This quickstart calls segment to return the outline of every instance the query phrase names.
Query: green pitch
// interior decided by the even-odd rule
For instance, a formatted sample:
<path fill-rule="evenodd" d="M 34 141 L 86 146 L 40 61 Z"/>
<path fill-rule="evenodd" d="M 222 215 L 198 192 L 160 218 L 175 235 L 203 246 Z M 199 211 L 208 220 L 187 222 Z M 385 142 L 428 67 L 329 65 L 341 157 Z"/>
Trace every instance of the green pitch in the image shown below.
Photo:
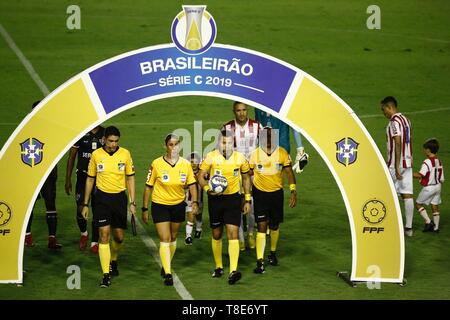
<path fill-rule="evenodd" d="M 210 1 L 206 2 L 218 25 L 217 43 L 236 45 L 266 53 L 293 64 L 320 80 L 350 105 L 362 121 L 384 155 L 386 122 L 379 109 L 379 100 L 388 94 L 398 97 L 400 110 L 413 122 L 414 168 L 416 172 L 424 156 L 420 147 L 425 139 L 435 136 L 442 143 L 439 155 L 448 171 L 450 167 L 450 137 L 449 132 L 450 108 L 450 30 L 448 26 L 449 1 L 410 2 L 404 1 L 377 1 L 381 9 L 381 30 L 368 30 L 366 25 L 368 1 L 334 1 L 319 3 L 315 1 L 256 1 L 236 2 Z M 450 195 L 444 183 L 440 234 L 421 233 L 423 219 L 416 213 L 414 220 L 414 237 L 406 239 L 406 287 L 383 283 L 380 289 L 369 290 L 364 283 L 353 289 L 335 276 L 336 271 L 351 270 L 351 240 L 347 215 L 338 187 L 325 164 L 309 144 L 304 141 L 311 162 L 298 178 L 299 203 L 296 209 L 287 208 L 282 226 L 278 252 L 280 263 L 278 267 L 269 267 L 264 275 L 253 275 L 255 252 L 241 253 L 239 265 L 244 277 L 236 286 L 229 286 L 225 279 L 212 279 L 210 274 L 214 267 L 210 246 L 210 231 L 206 213 L 204 221 L 204 236 L 191 247 L 183 246 L 184 226 L 181 230 L 173 269 L 194 299 L 450 299 Z M 41 2 L 30 1 L 0 2 L 0 21 L 51 91 L 79 72 L 110 57 L 142 47 L 170 42 L 170 24 L 185 2 L 133 1 L 133 5 L 120 1 L 81 1 L 81 30 L 66 29 L 66 8 L 73 2 L 56 0 Z M 36 247 L 24 249 L 25 286 L 0 285 L 0 300 L 9 299 L 181 299 L 175 288 L 164 286 L 159 274 L 159 266 L 140 237 L 132 237 L 129 229 L 119 261 L 120 275 L 107 290 L 98 287 L 101 275 L 98 257 L 78 250 L 79 231 L 76 224 L 74 196 L 64 194 L 65 156 L 58 165 L 59 172 L 57 202 L 58 214 L 58 239 L 64 246 L 61 252 L 49 252 L 43 202 L 38 200 L 32 229 Z M 194 120 L 204 120 L 203 129 L 216 128 L 232 117 L 231 101 L 202 97 L 182 97 L 149 103 L 127 111 L 109 120 L 107 124 L 117 125 L 122 133 L 121 145 L 131 150 L 137 171 L 137 198 L 139 205 L 149 162 L 164 152 L 163 137 L 176 128 L 192 129 Z M 31 103 L 43 96 L 19 60 L 4 40 L 0 38 L 0 116 L 0 143 L 1 147 L 31 108 Z M 67 290 L 67 268 L 70 264 L 81 267 L 81 290 Z M 155 228 L 151 223 L 145 233 L 158 244 Z M 421 190 L 415 181 L 415 195 Z M 224 254 L 224 264 L 228 268 L 228 259 Z"/>

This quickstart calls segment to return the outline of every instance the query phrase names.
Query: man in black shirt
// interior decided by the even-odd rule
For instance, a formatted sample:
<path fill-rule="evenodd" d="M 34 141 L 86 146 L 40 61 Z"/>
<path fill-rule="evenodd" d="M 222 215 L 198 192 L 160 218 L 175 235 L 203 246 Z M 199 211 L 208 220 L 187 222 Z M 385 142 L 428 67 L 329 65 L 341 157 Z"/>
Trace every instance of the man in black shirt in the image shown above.
<path fill-rule="evenodd" d="M 82 206 L 84 199 L 85 184 L 86 182 L 88 166 L 92 152 L 101 147 L 103 144 L 104 127 L 98 126 L 84 135 L 78 142 L 73 145 L 69 152 L 67 164 L 65 187 L 65 191 L 69 195 L 72 190 L 71 176 L 76 158 L 78 154 L 76 174 L 77 176 L 75 193 L 77 206 L 77 222 L 81 233 L 79 245 L 80 250 L 86 250 L 88 238 L 87 226 L 87 222 L 81 214 Z M 98 253 L 98 241 L 99 235 L 98 228 L 92 221 L 91 253 Z M 95 198 L 93 189 L 91 196 L 92 211 L 94 209 L 94 204 Z"/>

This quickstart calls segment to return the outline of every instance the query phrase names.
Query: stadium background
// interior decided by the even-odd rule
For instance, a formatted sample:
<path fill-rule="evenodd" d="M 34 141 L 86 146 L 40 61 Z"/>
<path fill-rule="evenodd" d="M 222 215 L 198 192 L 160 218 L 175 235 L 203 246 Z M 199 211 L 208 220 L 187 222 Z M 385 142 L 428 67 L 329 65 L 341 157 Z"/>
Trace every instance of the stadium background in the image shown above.
<path fill-rule="evenodd" d="M 449 73 L 450 31 L 447 20 L 450 4 L 445 1 L 412 2 L 408 1 L 376 1 L 381 10 L 381 30 L 368 30 L 366 25 L 368 1 L 248 1 L 244 2 L 198 1 L 135 1 L 131 4 L 119 1 L 30 1 L 0 2 L 0 21 L 51 91 L 74 75 L 99 62 L 124 52 L 151 45 L 170 42 L 170 24 L 183 4 L 207 4 L 218 25 L 217 43 L 231 44 L 263 52 L 295 65 L 318 79 L 349 104 L 360 118 L 384 155 L 386 121 L 379 110 L 379 100 L 388 94 L 398 97 L 400 109 L 412 120 L 415 164 L 416 172 L 424 157 L 421 146 L 424 140 L 434 136 L 441 142 L 440 156 L 445 166 L 450 166 L 449 135 L 450 106 Z M 193 299 L 450 299 L 450 263 L 449 192 L 444 184 L 440 234 L 425 234 L 421 232 L 423 221 L 416 212 L 414 221 L 415 237 L 406 239 L 406 287 L 381 283 L 381 289 L 369 290 L 363 283 L 352 289 L 335 276 L 336 271 L 351 270 L 351 240 L 346 211 L 338 188 L 326 165 L 308 143 L 303 141 L 312 160 L 304 172 L 298 177 L 299 205 L 294 209 L 287 208 L 279 245 L 280 267 L 269 267 L 265 275 L 253 275 L 255 253 L 247 251 L 241 255 L 239 265 L 244 277 L 237 286 L 229 286 L 224 279 L 211 279 L 210 272 L 214 268 L 209 239 L 210 233 L 206 217 L 203 239 L 186 248 L 180 235 L 173 267 Z M 60 162 L 57 196 L 58 220 L 58 239 L 64 246 L 62 252 L 48 252 L 43 200 L 38 201 L 33 226 L 34 248 L 24 248 L 25 286 L 0 285 L 0 299 L 181 299 L 175 288 L 164 286 L 159 275 L 159 267 L 140 237 L 132 237 L 128 231 L 119 263 L 121 273 L 108 290 L 98 288 L 100 273 L 98 257 L 78 250 L 79 232 L 76 225 L 74 197 L 64 194 L 64 180 L 66 161 L 66 156 Z M 121 145 L 131 150 L 137 171 L 137 200 L 140 204 L 148 163 L 163 153 L 163 137 L 177 127 L 193 130 L 193 120 L 203 120 L 203 130 L 217 127 L 232 118 L 231 101 L 205 97 L 179 97 L 145 104 L 122 113 L 105 123 L 117 125 L 122 133 Z M 15 128 L 31 109 L 31 103 L 44 97 L 14 53 L 2 38 L 0 42 L 0 116 L 0 142 L 2 146 Z M 71 3 L 81 6 L 81 30 L 68 30 L 66 9 Z M 68 265 L 78 265 L 81 269 L 81 290 L 67 290 Z M 158 243 L 154 225 L 148 225 L 145 232 Z M 421 189 L 416 180 L 415 195 Z"/>

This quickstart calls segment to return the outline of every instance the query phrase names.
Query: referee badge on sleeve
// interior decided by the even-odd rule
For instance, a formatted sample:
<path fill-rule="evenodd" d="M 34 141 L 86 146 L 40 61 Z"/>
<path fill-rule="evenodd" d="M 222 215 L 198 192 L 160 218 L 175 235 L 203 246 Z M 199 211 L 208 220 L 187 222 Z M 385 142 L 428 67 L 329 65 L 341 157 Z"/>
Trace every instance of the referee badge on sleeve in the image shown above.
<path fill-rule="evenodd" d="M 118 170 L 120 171 L 124 171 L 125 169 L 125 163 L 118 163 Z"/>
<path fill-rule="evenodd" d="M 101 164 L 97 164 L 97 172 L 103 172 L 105 168 L 104 164 L 100 163 Z"/>

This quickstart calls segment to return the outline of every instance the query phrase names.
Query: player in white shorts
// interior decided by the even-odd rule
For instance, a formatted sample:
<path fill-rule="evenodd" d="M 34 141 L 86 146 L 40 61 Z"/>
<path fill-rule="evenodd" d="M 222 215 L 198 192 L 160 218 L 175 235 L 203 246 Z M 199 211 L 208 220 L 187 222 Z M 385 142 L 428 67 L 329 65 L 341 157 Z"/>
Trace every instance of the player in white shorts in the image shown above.
<path fill-rule="evenodd" d="M 441 160 L 437 158 L 437 153 L 439 149 L 439 142 L 435 139 L 429 139 L 423 144 L 424 152 L 428 158 L 423 161 L 420 171 L 418 173 L 414 173 L 414 177 L 420 179 L 420 182 L 423 187 L 416 201 L 416 208 L 425 221 L 425 226 L 422 232 L 439 232 L 439 221 L 440 217 L 438 204 L 441 204 L 441 185 L 444 181 L 444 173 Z M 433 220 L 430 219 L 424 206 L 425 205 L 432 205 Z"/>
<path fill-rule="evenodd" d="M 397 103 L 396 99 L 392 96 L 388 96 L 381 101 L 381 108 L 384 115 L 389 119 L 389 123 L 386 129 L 387 145 L 388 156 L 387 159 L 387 165 L 391 174 L 396 190 L 403 198 L 405 207 L 405 235 L 412 236 L 413 231 L 412 226 L 414 212 L 412 163 L 411 126 L 411 122 L 405 116 L 398 112 Z"/>

